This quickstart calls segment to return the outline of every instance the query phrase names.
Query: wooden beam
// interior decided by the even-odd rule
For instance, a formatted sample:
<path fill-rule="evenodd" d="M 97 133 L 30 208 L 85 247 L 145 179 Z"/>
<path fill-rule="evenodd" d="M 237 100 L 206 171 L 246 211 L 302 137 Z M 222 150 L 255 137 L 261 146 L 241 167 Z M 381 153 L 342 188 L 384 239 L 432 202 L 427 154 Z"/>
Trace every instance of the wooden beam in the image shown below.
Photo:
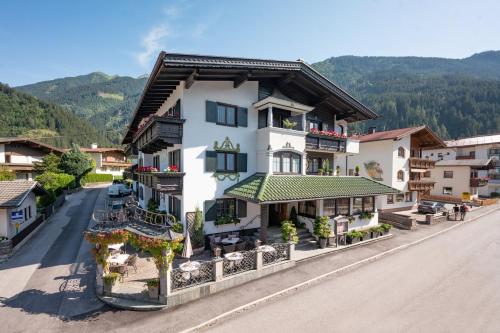
<path fill-rule="evenodd" d="M 196 79 L 198 72 L 196 68 L 189 76 L 186 80 L 185 83 L 185 89 L 189 89 L 192 85 Z"/>
<path fill-rule="evenodd" d="M 290 73 L 286 75 L 285 76 L 278 80 L 278 86 L 281 87 L 282 87 L 288 84 L 294 80 L 296 75 L 294 74 L 296 73 Z"/>
<path fill-rule="evenodd" d="M 234 88 L 237 88 L 247 81 L 250 75 L 249 73 L 243 73 L 235 78 L 234 83 Z"/>

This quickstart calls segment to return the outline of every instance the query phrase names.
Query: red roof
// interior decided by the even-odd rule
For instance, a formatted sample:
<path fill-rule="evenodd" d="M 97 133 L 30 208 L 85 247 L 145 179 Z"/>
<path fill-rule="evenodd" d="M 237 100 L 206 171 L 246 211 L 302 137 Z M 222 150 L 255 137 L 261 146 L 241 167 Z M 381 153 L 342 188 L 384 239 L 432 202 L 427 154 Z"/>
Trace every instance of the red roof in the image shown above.
<path fill-rule="evenodd" d="M 368 134 L 353 136 L 353 138 L 361 142 L 365 142 L 385 140 L 393 140 L 400 139 L 406 136 L 419 131 L 425 128 L 427 126 L 419 126 L 417 127 L 411 127 L 392 130 L 372 133 L 373 134 Z"/>
<path fill-rule="evenodd" d="M 94 152 L 95 153 L 111 152 L 114 151 L 123 152 L 125 151 L 121 148 L 109 148 L 104 147 L 100 148 L 94 148 L 96 149 L 90 148 L 81 148 L 79 149 L 83 152 L 90 153 Z"/>

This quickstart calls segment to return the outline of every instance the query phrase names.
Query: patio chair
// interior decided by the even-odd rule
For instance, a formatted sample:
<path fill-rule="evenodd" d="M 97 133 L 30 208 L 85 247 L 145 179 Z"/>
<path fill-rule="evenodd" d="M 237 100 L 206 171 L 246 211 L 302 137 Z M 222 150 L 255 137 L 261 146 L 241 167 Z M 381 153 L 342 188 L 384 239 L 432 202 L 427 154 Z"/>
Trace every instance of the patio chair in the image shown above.
<path fill-rule="evenodd" d="M 231 245 L 224 245 L 223 248 L 225 253 L 228 253 L 235 252 L 235 250 L 236 246 L 233 244 Z"/>
<path fill-rule="evenodd" d="M 128 272 L 127 265 L 111 265 L 113 266 L 109 266 L 109 271 L 111 272 L 120 274 L 120 281 L 123 282 L 124 280 L 124 276 L 126 273 L 128 277 Z"/>
<path fill-rule="evenodd" d="M 137 260 L 138 256 L 137 253 L 133 253 L 135 254 L 130 255 L 126 263 L 127 266 L 130 266 L 134 268 L 135 273 L 137 273 Z"/>
<path fill-rule="evenodd" d="M 236 244 L 236 251 L 245 251 L 246 249 L 246 241 L 241 241 Z"/>

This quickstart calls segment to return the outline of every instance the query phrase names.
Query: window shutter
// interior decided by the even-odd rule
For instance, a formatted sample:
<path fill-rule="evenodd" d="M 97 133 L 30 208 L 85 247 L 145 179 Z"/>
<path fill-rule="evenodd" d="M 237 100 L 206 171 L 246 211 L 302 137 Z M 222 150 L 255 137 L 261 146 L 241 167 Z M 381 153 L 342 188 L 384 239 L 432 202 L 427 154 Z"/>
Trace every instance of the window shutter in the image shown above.
<path fill-rule="evenodd" d="M 215 221 L 216 217 L 216 201 L 214 200 L 206 200 L 208 201 L 204 201 L 204 207 L 205 217 L 205 221 Z"/>
<path fill-rule="evenodd" d="M 206 121 L 209 122 L 216 123 L 217 121 L 217 103 L 212 101 L 208 101 L 207 99 L 206 104 Z"/>
<path fill-rule="evenodd" d="M 217 168 L 217 152 L 213 151 L 206 151 L 205 164 L 205 171 L 208 172 L 215 172 Z"/>
<path fill-rule="evenodd" d="M 175 208 L 176 206 L 175 212 L 176 210 L 176 216 L 179 222 L 181 219 L 181 200 L 180 200 L 176 198 L 175 203 Z"/>
<path fill-rule="evenodd" d="M 240 172 L 247 172 L 247 154 L 245 153 L 238 153 L 237 156 L 237 171 Z"/>
<path fill-rule="evenodd" d="M 243 218 L 247 217 L 247 202 L 243 200 L 238 199 L 237 202 L 238 208 L 238 218 Z"/>
<path fill-rule="evenodd" d="M 237 125 L 241 127 L 247 127 L 248 125 L 248 109 L 243 107 L 238 107 L 237 110 L 237 120 L 238 124 Z"/>

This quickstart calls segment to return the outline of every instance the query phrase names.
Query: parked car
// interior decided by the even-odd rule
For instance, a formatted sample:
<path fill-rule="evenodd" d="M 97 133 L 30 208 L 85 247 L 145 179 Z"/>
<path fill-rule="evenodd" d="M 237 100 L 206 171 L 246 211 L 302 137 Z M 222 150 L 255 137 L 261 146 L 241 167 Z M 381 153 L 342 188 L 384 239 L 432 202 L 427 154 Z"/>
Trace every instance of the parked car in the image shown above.
<path fill-rule="evenodd" d="M 434 214 L 446 211 L 446 209 L 443 203 L 438 202 L 434 202 L 422 201 L 418 206 L 418 213 L 433 214 Z"/>
<path fill-rule="evenodd" d="M 119 184 L 114 184 L 108 187 L 108 196 L 112 197 L 115 196 L 119 196 L 121 195 L 120 191 L 120 187 Z"/>
<path fill-rule="evenodd" d="M 127 186 L 126 184 L 120 183 L 115 185 L 118 186 L 119 190 L 119 194 L 122 196 L 126 196 L 131 194 L 132 193 L 132 189 Z"/>

